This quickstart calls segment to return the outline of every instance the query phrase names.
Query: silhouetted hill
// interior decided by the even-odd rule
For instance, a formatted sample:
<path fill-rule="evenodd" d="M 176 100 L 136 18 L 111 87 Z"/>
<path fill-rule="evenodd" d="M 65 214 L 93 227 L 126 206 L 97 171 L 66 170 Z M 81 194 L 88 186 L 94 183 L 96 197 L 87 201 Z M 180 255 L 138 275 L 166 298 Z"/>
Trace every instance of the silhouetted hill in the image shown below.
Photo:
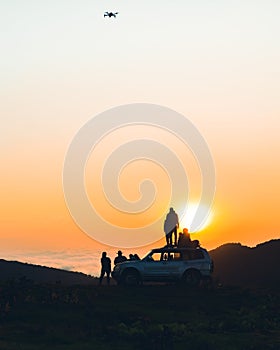
<path fill-rule="evenodd" d="M 209 252 L 214 262 L 214 271 L 213 278 L 226 285 L 250 286 L 267 287 L 280 286 L 280 240 L 272 240 L 258 245 L 252 248 L 245 246 L 243 246 L 239 243 L 233 243 L 225 244 Z"/>
<path fill-rule="evenodd" d="M 94 284 L 94 278 L 85 274 L 78 272 L 74 272 L 53 268 L 14 261 L 7 261 L 0 258 L 0 280 L 5 281 L 20 281 L 42 283 L 60 283 L 65 285 L 82 284 Z"/>
<path fill-rule="evenodd" d="M 247 286 L 258 287 L 271 287 L 280 286 L 280 240 L 273 240 L 260 244 L 253 248 L 241 245 L 240 243 L 231 243 L 225 244 L 209 252 L 214 262 L 214 268 L 213 279 L 225 285 Z M 82 284 L 96 284 L 97 280 L 91 276 L 78 272 L 74 272 L 53 268 L 14 261 L 7 261 L 0 258 L 0 281 L 32 281 L 36 283 L 60 283 L 65 285 Z"/>

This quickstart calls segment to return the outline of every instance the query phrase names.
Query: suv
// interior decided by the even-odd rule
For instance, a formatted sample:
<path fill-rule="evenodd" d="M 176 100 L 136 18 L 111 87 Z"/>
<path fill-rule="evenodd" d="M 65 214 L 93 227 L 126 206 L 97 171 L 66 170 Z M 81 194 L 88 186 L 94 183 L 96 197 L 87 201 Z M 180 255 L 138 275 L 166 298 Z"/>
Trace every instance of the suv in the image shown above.
<path fill-rule="evenodd" d="M 165 246 L 165 247 L 151 250 L 142 260 L 130 260 L 117 264 L 114 268 L 112 275 L 118 284 L 131 285 L 137 285 L 143 282 L 183 282 L 183 284 L 194 287 L 199 285 L 203 279 L 210 280 L 213 269 L 213 263 L 207 251 L 202 248 L 182 248 Z"/>

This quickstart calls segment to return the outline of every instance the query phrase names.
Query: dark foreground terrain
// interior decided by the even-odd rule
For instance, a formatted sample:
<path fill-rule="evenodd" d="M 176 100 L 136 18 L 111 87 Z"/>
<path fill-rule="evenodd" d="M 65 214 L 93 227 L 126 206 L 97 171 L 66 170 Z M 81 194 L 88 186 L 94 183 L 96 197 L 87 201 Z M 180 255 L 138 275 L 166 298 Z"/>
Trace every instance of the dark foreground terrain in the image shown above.
<path fill-rule="evenodd" d="M 36 284 L 26 280 L 1 284 L 0 305 L 0 350 L 27 350 L 99 349 L 149 349 L 153 350 L 174 349 L 228 350 L 243 349 L 280 349 L 280 293 L 278 289 L 268 290 L 221 287 L 202 288 L 195 290 L 177 286 L 159 285 L 149 285 L 127 289 L 116 286 L 81 285 L 77 286 Z"/>

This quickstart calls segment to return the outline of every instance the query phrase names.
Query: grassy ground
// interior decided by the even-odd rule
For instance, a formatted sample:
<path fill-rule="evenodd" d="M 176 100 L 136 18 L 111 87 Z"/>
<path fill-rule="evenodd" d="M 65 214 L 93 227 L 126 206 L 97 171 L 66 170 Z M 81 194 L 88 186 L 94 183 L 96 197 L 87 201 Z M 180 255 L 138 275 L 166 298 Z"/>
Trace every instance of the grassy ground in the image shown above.
<path fill-rule="evenodd" d="M 24 284 L 2 285 L 0 293 L 0 350 L 30 350 L 99 349 L 149 349 L 153 350 L 174 349 L 233 350 L 242 349 L 280 349 L 280 291 L 245 290 L 236 288 L 202 289 L 193 290 L 176 286 L 144 286 L 127 289 L 115 286 L 81 286 L 65 287 L 57 285 L 52 286 Z"/>

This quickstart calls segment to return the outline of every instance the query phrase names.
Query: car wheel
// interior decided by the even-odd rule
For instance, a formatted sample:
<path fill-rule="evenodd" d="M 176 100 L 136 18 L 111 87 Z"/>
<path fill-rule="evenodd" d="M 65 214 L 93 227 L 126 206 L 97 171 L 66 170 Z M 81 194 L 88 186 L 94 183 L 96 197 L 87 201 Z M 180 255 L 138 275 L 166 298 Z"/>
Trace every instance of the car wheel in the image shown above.
<path fill-rule="evenodd" d="M 140 280 L 139 275 L 136 271 L 127 271 L 126 273 L 125 271 L 122 280 L 123 284 L 126 286 L 138 286 L 140 284 Z"/>
<path fill-rule="evenodd" d="M 192 269 L 190 269 L 185 272 L 182 279 L 184 285 L 188 286 L 189 287 L 198 287 L 200 283 L 201 279 L 201 276 L 199 271 Z"/>

